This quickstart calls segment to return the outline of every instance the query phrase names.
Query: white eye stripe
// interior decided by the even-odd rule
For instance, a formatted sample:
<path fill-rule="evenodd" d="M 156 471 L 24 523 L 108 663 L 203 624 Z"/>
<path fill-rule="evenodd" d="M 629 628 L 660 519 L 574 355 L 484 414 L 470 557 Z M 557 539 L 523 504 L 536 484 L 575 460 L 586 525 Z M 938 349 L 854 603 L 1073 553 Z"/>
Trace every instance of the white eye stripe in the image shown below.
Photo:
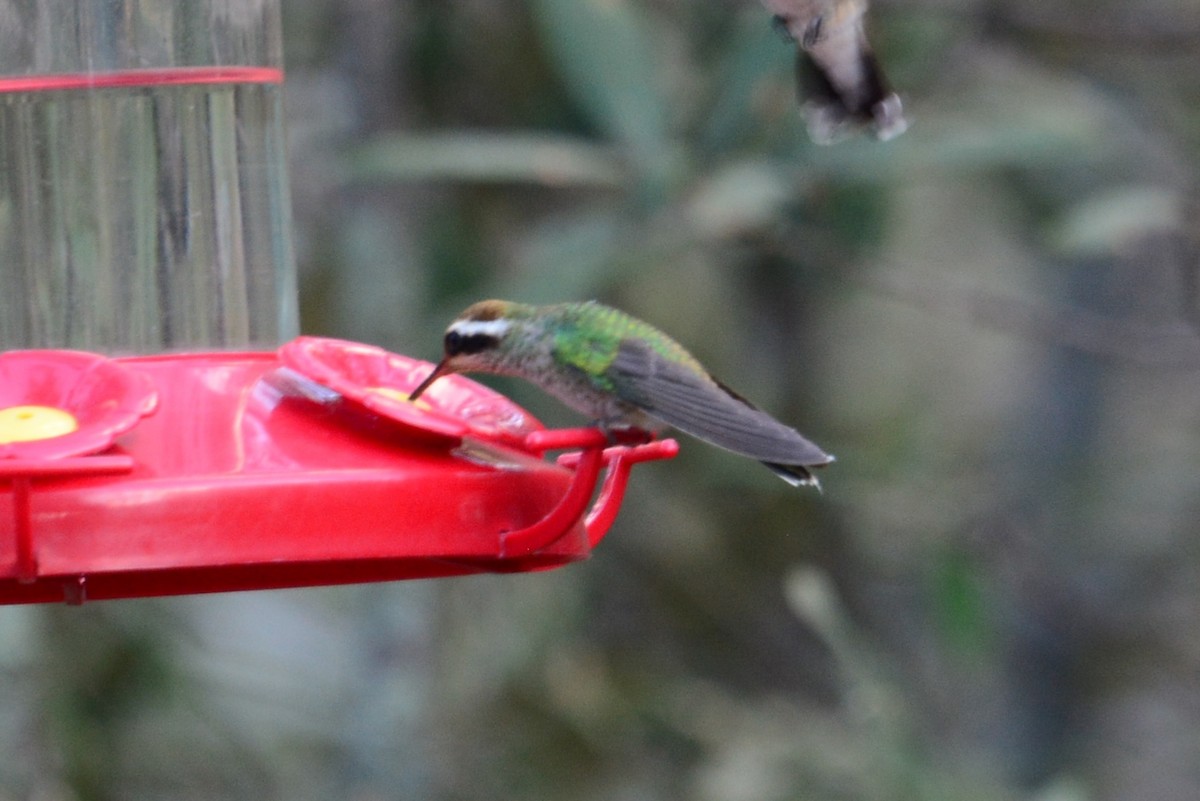
<path fill-rule="evenodd" d="M 486 321 L 468 320 L 455 323 L 449 329 L 464 337 L 481 336 L 486 336 L 499 339 L 503 337 L 510 327 L 509 321 L 499 319 Z"/>

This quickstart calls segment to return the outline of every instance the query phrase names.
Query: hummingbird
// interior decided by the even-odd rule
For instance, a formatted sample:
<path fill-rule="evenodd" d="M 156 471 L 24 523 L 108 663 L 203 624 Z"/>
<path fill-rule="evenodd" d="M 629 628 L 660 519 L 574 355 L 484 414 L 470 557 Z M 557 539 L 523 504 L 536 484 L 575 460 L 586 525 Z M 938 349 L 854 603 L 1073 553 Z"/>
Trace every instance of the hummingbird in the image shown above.
<path fill-rule="evenodd" d="M 797 80 L 803 99 L 803 109 L 810 134 L 816 142 L 825 144 L 837 141 L 851 125 L 867 125 L 877 139 L 885 141 L 903 133 L 907 127 L 900 98 L 888 85 L 867 40 L 865 28 L 866 0 L 762 0 L 774 17 L 774 25 L 789 39 L 799 44 L 796 65 Z"/>
<path fill-rule="evenodd" d="M 533 383 L 576 410 L 592 418 L 611 438 L 620 433 L 655 433 L 669 426 L 721 448 L 759 460 L 792 486 L 820 486 L 812 470 L 835 461 L 833 457 L 714 378 L 683 346 L 656 328 L 621 311 L 592 301 L 535 306 L 499 300 L 486 300 L 471 305 L 453 320 L 443 336 L 444 357 L 408 397 L 413 401 L 440 377 L 448 374 L 472 372 L 515 376 Z"/>

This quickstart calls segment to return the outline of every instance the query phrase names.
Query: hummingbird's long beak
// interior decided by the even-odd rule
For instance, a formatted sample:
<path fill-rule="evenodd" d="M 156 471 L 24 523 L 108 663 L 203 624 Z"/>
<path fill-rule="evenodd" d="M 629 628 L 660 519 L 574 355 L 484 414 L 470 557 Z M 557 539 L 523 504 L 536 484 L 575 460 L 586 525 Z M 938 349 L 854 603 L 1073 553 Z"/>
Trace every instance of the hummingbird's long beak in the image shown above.
<path fill-rule="evenodd" d="M 447 373 L 448 363 L 448 359 L 444 359 L 438 363 L 432 371 L 409 395 L 409 400 L 414 401 L 432 385 L 436 379 Z"/>

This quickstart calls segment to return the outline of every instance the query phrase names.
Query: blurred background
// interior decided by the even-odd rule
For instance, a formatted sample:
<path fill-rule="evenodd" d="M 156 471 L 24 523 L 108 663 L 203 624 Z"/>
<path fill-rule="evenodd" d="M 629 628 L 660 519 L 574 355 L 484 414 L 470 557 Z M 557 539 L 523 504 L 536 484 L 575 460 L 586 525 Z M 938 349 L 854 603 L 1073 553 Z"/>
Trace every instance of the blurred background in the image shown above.
<path fill-rule="evenodd" d="M 1192 0 L 877 0 L 869 22 L 873 43 L 914 124 L 886 145 L 859 137 L 825 148 L 810 143 L 794 101 L 792 52 L 754 0 L 291 0 L 284 7 L 289 135 L 304 333 L 353 338 L 433 360 L 446 322 L 467 303 L 491 296 L 534 302 L 599 298 L 671 331 L 719 376 L 839 457 L 822 476 L 826 494 L 793 490 L 753 463 L 686 440 L 678 460 L 638 468 L 623 515 L 591 561 L 545 574 L 0 611 L 0 799 L 696 799 L 700 801 L 935 799 L 1102 801 L 1200 798 L 1200 230 L 1195 203 L 1200 132 L 1200 7 Z M 578 423 L 553 401 L 518 383 L 490 381 L 550 423 Z"/>

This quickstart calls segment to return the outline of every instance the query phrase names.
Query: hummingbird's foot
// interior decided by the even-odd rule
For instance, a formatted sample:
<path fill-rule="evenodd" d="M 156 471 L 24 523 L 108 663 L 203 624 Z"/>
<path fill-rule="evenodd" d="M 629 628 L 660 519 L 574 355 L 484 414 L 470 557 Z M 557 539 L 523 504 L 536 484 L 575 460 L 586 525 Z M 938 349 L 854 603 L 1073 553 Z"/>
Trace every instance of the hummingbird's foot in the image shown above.
<path fill-rule="evenodd" d="M 822 40 L 824 20 L 823 16 L 817 16 L 806 27 L 801 40 L 801 44 L 806 50 L 812 47 Z"/>
<path fill-rule="evenodd" d="M 611 425 L 600 421 L 597 425 L 607 437 L 612 445 L 633 446 L 648 444 L 654 440 L 656 436 L 654 432 L 634 426 L 622 425 Z"/>

